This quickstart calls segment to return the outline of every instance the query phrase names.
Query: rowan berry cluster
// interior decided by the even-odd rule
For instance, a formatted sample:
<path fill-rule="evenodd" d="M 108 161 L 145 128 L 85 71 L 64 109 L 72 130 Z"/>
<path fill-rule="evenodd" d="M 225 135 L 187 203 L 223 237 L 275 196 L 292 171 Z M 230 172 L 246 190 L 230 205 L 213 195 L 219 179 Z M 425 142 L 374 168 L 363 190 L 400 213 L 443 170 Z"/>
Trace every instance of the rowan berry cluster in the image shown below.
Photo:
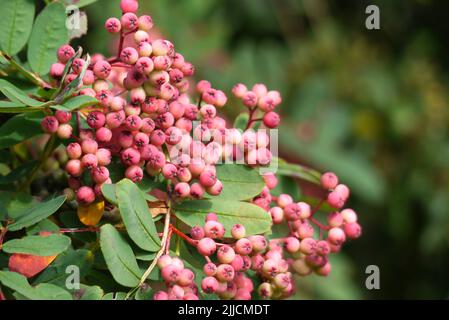
<path fill-rule="evenodd" d="M 92 59 L 74 58 L 75 50 L 69 45 L 63 45 L 57 52 L 58 62 L 51 67 L 51 76 L 56 85 L 66 86 L 82 74 L 82 82 L 75 94 L 95 97 L 99 104 L 76 112 L 76 131 L 74 127 L 72 113 L 60 110 L 42 120 L 42 130 L 63 139 L 71 139 L 65 149 L 69 158 L 65 168 L 69 176 L 69 185 L 76 193 L 76 199 L 81 207 L 102 199 L 102 185 L 112 183 L 109 170 L 111 163 L 121 163 L 125 177 L 135 182 L 141 181 L 145 175 L 162 177 L 171 183 L 167 193 L 174 202 L 188 198 L 199 199 L 206 195 L 217 196 L 222 192 L 223 184 L 217 177 L 216 165 L 230 161 L 256 167 L 267 167 L 272 160 L 270 130 L 279 126 L 280 118 L 275 109 L 282 101 L 280 93 L 258 83 L 249 90 L 244 84 L 236 84 L 231 92 L 247 107 L 248 117 L 245 129 L 228 128 L 225 120 L 216 111 L 226 106 L 228 99 L 224 92 L 215 88 L 206 80 L 199 81 L 195 87 L 196 97 L 190 98 L 188 92 L 195 66 L 185 60 L 170 41 L 163 39 L 152 39 L 149 32 L 153 26 L 152 17 L 145 15 L 137 16 L 138 2 L 134 0 L 121 0 L 122 18 L 109 18 L 105 24 L 106 31 L 121 36 L 116 57 L 108 58 L 95 54 Z M 244 225 L 236 224 L 227 232 L 215 213 L 209 213 L 203 226 L 195 226 L 186 234 L 170 225 L 170 230 L 194 247 L 205 260 L 200 288 L 196 285 L 193 271 L 185 267 L 182 260 L 167 254 L 159 258 L 157 264 L 168 290 L 156 292 L 153 299 L 198 299 L 200 293 L 216 294 L 223 299 L 249 299 L 256 297 L 279 299 L 292 295 L 295 290 L 295 274 L 303 276 L 315 273 L 326 277 L 331 270 L 329 255 L 338 251 L 346 240 L 361 236 L 361 228 L 357 221 L 357 214 L 351 209 L 343 209 L 351 191 L 332 172 L 321 175 L 321 186 L 328 194 L 314 207 L 305 202 L 297 202 L 288 194 L 272 195 L 279 182 L 275 174 L 267 172 L 263 175 L 265 187 L 251 202 L 265 210 L 275 225 L 285 225 L 287 232 L 278 238 L 262 235 L 247 234 Z M 327 215 L 327 224 L 321 223 L 315 215 L 326 202 L 334 211 Z M 133 37 L 134 45 L 123 47 L 125 37 Z"/>

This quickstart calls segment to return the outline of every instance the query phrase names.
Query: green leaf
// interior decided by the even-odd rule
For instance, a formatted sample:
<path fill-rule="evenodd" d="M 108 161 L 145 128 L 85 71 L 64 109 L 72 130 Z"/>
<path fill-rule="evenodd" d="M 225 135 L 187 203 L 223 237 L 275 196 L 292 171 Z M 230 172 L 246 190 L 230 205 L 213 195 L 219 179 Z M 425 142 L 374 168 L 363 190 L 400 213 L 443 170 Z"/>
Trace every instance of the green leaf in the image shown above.
<path fill-rule="evenodd" d="M 9 0 L 7 1 L 2 1 L 2 7 L 0 13 L 0 34 L 2 35 L 0 38 L 0 48 L 10 55 L 14 55 L 20 52 L 27 42 L 31 32 L 35 11 L 34 1 L 30 0 Z"/>
<path fill-rule="evenodd" d="M 101 300 L 104 295 L 104 293 L 103 289 L 98 286 L 87 286 L 83 284 L 81 284 L 80 289 L 75 294 L 75 296 L 79 296 L 79 300 Z"/>
<path fill-rule="evenodd" d="M 246 200 L 251 199 L 260 194 L 265 185 L 264 181 L 258 170 L 243 165 L 233 164 L 224 164 L 216 167 L 218 179 L 223 183 L 223 189 L 221 194 L 215 198 L 221 199 L 238 200 Z"/>
<path fill-rule="evenodd" d="M 0 79 L 0 91 L 8 98 L 14 103 L 18 104 L 22 104 L 26 106 L 34 107 L 38 107 L 42 106 L 46 104 L 46 102 L 39 101 L 31 98 L 28 95 L 28 94 L 6 80 Z"/>
<path fill-rule="evenodd" d="M 114 293 L 109 293 L 103 296 L 102 300 L 125 300 L 127 293 L 123 292 L 116 292 Z"/>
<path fill-rule="evenodd" d="M 217 199 L 211 200 L 202 200 L 186 201 L 180 204 L 175 207 L 176 216 L 185 223 L 190 226 L 203 225 L 207 214 L 213 212 L 217 214 L 220 222 L 225 226 L 226 231 L 225 235 L 230 237 L 230 231 L 233 225 L 238 224 L 244 225 L 248 234 L 262 234 L 270 230 L 271 224 L 272 224 L 271 217 L 265 210 L 251 203 L 237 201 Z"/>
<path fill-rule="evenodd" d="M 3 244 L 3 251 L 10 253 L 14 253 L 29 254 L 39 256 L 49 256 L 56 255 L 66 250 L 70 246 L 71 242 L 70 238 L 64 235 L 58 234 L 52 234 L 48 236 L 31 235 L 33 236 L 26 236 L 20 239 L 14 239 L 7 242 Z"/>
<path fill-rule="evenodd" d="M 160 247 L 160 240 L 145 198 L 139 188 L 131 181 L 127 179 L 124 179 L 116 185 L 116 194 L 119 210 L 128 233 L 132 240 L 141 248 L 148 251 L 157 251 Z"/>
<path fill-rule="evenodd" d="M 36 205 L 29 208 L 22 214 L 19 217 L 16 221 L 9 226 L 9 231 L 16 231 L 21 229 L 27 227 L 31 226 L 48 217 L 58 210 L 66 200 L 66 196 L 63 195 L 53 199 Z"/>
<path fill-rule="evenodd" d="M 37 234 L 42 231 L 45 231 L 53 233 L 58 233 L 60 229 L 58 225 L 53 222 L 49 219 L 45 219 L 30 227 L 26 229 L 27 235 L 32 235 Z"/>
<path fill-rule="evenodd" d="M 154 292 L 150 286 L 146 284 L 142 285 L 137 291 L 135 295 L 135 299 L 138 300 L 152 300 Z"/>
<path fill-rule="evenodd" d="M 117 205 L 116 189 L 116 185 L 114 184 L 103 184 L 101 188 L 102 193 L 106 200 L 112 204 Z"/>
<path fill-rule="evenodd" d="M 270 193 L 274 196 L 278 196 L 281 194 L 288 194 L 292 196 L 292 197 L 295 201 L 299 201 L 301 196 L 301 193 L 299 187 L 297 183 L 294 179 L 287 176 L 277 175 L 278 182 L 276 186 Z"/>
<path fill-rule="evenodd" d="M 0 128 L 0 148 L 4 148 L 12 146 L 16 144 L 24 141 L 32 137 L 43 133 L 40 123 L 44 116 L 42 112 L 34 112 L 32 113 L 20 114 L 13 117 L 6 121 Z"/>
<path fill-rule="evenodd" d="M 0 271 L 0 282 L 5 286 L 15 291 L 24 297 L 28 299 L 35 300 L 71 300 L 72 298 L 69 292 L 61 288 L 51 284 L 44 283 L 34 287 L 30 285 L 25 277 L 19 273 L 6 271 Z"/>
<path fill-rule="evenodd" d="M 60 286 L 65 286 L 67 278 L 70 274 L 66 273 L 67 267 L 70 266 L 75 266 L 79 268 L 80 279 L 83 279 L 90 271 L 92 266 L 93 260 L 93 256 L 91 251 L 84 249 L 75 250 L 69 249 L 56 258 L 57 259 L 41 273 L 39 274 L 33 284 L 45 283 L 49 283 Z"/>
<path fill-rule="evenodd" d="M 240 113 L 235 119 L 233 127 L 241 130 L 244 131 L 247 125 L 249 118 L 249 116 L 248 112 L 242 112 L 244 113 Z"/>
<path fill-rule="evenodd" d="M 100 238 L 100 245 L 107 265 L 114 279 L 120 284 L 127 287 L 134 287 L 138 285 L 143 272 L 139 268 L 133 252 L 131 248 L 122 235 L 110 224 L 106 224 L 101 227 Z"/>
<path fill-rule="evenodd" d="M 5 176 L 0 176 L 0 185 L 8 185 L 12 186 L 15 182 L 19 181 L 24 177 L 29 175 L 36 165 L 37 161 L 33 160 L 32 161 L 28 161 L 21 165 L 16 168 L 9 173 Z"/>
<path fill-rule="evenodd" d="M 73 111 L 98 104 L 98 100 L 96 98 L 89 96 L 85 95 L 81 95 L 69 99 L 61 105 L 52 106 L 52 109 L 53 108 L 66 111 Z"/>
<path fill-rule="evenodd" d="M 59 47 L 68 41 L 68 34 L 66 26 L 66 15 L 64 6 L 60 3 L 54 2 L 44 8 L 44 9 L 37 17 L 32 32 L 28 47 L 28 60 L 32 70 L 38 74 L 43 75 L 47 74 L 50 70 L 51 64 L 56 62 L 56 52 Z"/>

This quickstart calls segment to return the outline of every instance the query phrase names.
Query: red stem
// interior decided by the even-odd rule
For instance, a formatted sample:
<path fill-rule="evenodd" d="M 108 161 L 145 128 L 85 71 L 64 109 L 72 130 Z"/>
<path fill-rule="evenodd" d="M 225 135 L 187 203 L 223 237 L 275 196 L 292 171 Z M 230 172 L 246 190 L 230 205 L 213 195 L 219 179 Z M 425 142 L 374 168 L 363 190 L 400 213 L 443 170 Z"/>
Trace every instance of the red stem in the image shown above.
<path fill-rule="evenodd" d="M 316 225 L 322 230 L 329 230 L 332 228 L 329 226 L 327 226 L 320 223 L 319 221 L 312 217 L 309 218 L 311 222 L 312 222 Z"/>
<path fill-rule="evenodd" d="M 172 232 L 173 232 L 185 240 L 191 245 L 196 247 L 198 243 L 198 240 L 195 240 L 189 237 L 185 234 L 177 229 L 171 224 L 170 223 L 170 228 Z"/>
<path fill-rule="evenodd" d="M 252 125 L 254 123 L 255 119 L 253 119 L 254 113 L 256 112 L 257 108 L 258 107 L 253 107 L 255 108 L 250 108 L 249 111 L 249 117 L 247 125 L 245 129 L 245 131 L 249 129 Z"/>

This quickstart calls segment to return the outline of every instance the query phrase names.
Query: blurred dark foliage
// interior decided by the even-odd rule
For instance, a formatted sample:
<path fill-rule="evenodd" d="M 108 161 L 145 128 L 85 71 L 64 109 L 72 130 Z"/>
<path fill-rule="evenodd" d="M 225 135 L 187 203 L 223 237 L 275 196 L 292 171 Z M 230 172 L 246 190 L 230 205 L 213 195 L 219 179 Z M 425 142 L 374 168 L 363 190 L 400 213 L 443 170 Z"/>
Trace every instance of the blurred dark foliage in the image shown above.
<path fill-rule="evenodd" d="M 297 281 L 301 289 L 294 298 L 447 298 L 449 294 L 449 161 L 449 101 L 448 90 L 449 1 L 428 0 L 374 1 L 274 0 L 141 0 L 142 11 L 151 14 L 160 33 L 173 41 L 178 50 L 197 66 L 197 78 L 211 80 L 214 86 L 228 91 L 237 81 L 250 85 L 262 81 L 271 88 L 280 90 L 284 98 L 281 110 L 283 117 L 280 139 L 284 158 L 313 166 L 321 170 L 334 170 L 354 190 L 350 205 L 359 212 L 364 231 L 363 238 L 343 248 L 345 255 L 335 262 L 332 274 L 327 280 L 315 277 Z M 88 9 L 90 33 L 80 43 L 91 51 L 109 52 L 111 37 L 102 29 L 105 18 L 120 13 L 113 10 L 115 1 L 100 0 Z M 365 267 L 372 264 L 379 265 L 381 274 L 381 290 L 365 289 Z M 370 4 L 378 4 L 381 16 L 381 30 L 365 29 L 365 7 Z M 233 101 L 226 111 L 232 116 L 243 109 Z"/>

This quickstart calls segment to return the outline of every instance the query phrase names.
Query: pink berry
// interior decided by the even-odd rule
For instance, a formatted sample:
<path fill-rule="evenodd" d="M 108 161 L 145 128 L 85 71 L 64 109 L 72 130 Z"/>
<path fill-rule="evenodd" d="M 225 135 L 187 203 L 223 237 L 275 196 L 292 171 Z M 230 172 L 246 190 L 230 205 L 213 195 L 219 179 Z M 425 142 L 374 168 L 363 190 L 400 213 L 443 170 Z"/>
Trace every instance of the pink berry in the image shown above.
<path fill-rule="evenodd" d="M 252 252 L 253 248 L 253 246 L 250 240 L 246 238 L 242 238 L 238 240 L 235 245 L 235 251 L 239 254 L 244 255 L 248 255 Z"/>
<path fill-rule="evenodd" d="M 230 246 L 226 245 L 222 246 L 217 250 L 217 257 L 219 262 L 225 264 L 229 264 L 233 261 L 236 256 L 235 252 Z"/>
<path fill-rule="evenodd" d="M 184 198 L 190 195 L 190 186 L 188 183 L 184 182 L 181 182 L 175 185 L 174 191 L 175 195 L 180 198 Z"/>
<path fill-rule="evenodd" d="M 138 52 L 133 48 L 131 47 L 127 47 L 123 49 L 120 54 L 120 58 L 124 63 L 129 64 L 131 65 L 136 63 L 139 57 Z"/>
<path fill-rule="evenodd" d="M 138 9 L 139 5 L 137 0 L 121 0 L 120 3 L 120 7 L 123 13 L 127 13 L 129 12 L 136 13 Z"/>
<path fill-rule="evenodd" d="M 268 128 L 275 128 L 279 126 L 280 122 L 280 116 L 275 112 L 271 111 L 269 112 L 268 112 L 264 115 L 263 120 L 264 125 Z"/>
<path fill-rule="evenodd" d="M 64 45 L 62 45 L 58 50 L 57 54 L 58 60 L 62 63 L 67 63 L 70 58 L 75 54 L 75 51 L 70 45 L 66 44 Z"/>
<path fill-rule="evenodd" d="M 206 276 L 213 276 L 215 275 L 217 271 L 217 267 L 214 263 L 210 262 L 206 264 L 205 264 L 203 268 L 203 272 L 204 272 Z"/>
<path fill-rule="evenodd" d="M 357 223 L 356 222 L 352 223 L 349 223 L 345 224 L 344 228 L 344 232 L 348 238 L 353 239 L 355 239 L 361 236 L 362 232 L 361 226 Z"/>
<path fill-rule="evenodd" d="M 287 237 L 285 240 L 285 249 L 290 253 L 294 253 L 298 251 L 300 247 L 300 242 L 297 238 L 293 237 Z"/>
<path fill-rule="evenodd" d="M 221 281 L 228 282 L 233 280 L 235 275 L 235 271 L 233 267 L 231 265 L 227 264 L 222 264 L 218 266 L 216 276 L 219 281 Z"/>
<path fill-rule="evenodd" d="M 152 29 L 153 25 L 153 21 L 150 15 L 143 15 L 139 17 L 138 22 L 138 26 L 140 30 L 149 31 Z"/>
<path fill-rule="evenodd" d="M 81 157 L 82 153 L 82 150 L 80 144 L 76 143 L 71 143 L 66 147 L 66 151 L 70 159 L 77 159 Z"/>
<path fill-rule="evenodd" d="M 248 90 L 246 86 L 240 83 L 238 84 L 236 84 L 232 89 L 232 91 L 233 95 L 237 98 L 242 99 L 244 95 L 245 95 Z"/>
<path fill-rule="evenodd" d="M 106 166 L 110 164 L 111 160 L 111 153 L 108 149 L 100 148 L 99 148 L 96 153 L 95 155 L 96 155 L 98 162 L 98 164 L 102 166 Z"/>
<path fill-rule="evenodd" d="M 214 293 L 217 291 L 218 287 L 218 282 L 216 278 L 210 276 L 205 278 L 201 281 L 201 287 L 204 292 L 209 294 Z"/>
<path fill-rule="evenodd" d="M 240 224 L 236 224 L 232 227 L 231 232 L 231 234 L 233 238 L 238 240 L 239 239 L 244 238 L 246 235 L 246 230 L 244 226 Z"/>
<path fill-rule="evenodd" d="M 76 159 L 72 159 L 68 161 L 65 167 L 65 169 L 69 175 L 74 176 L 72 177 L 77 177 L 81 175 L 83 171 L 81 163 L 81 161 Z"/>
<path fill-rule="evenodd" d="M 104 113 L 99 111 L 92 111 L 94 112 L 90 112 L 87 117 L 86 120 L 88 124 L 91 128 L 98 129 L 104 126 L 106 122 L 106 117 Z"/>
<path fill-rule="evenodd" d="M 125 173 L 125 177 L 136 183 L 142 180 L 143 178 L 143 171 L 141 167 L 136 165 L 132 165 L 126 169 Z"/>
<path fill-rule="evenodd" d="M 338 185 L 338 178 L 335 173 L 331 172 L 327 172 L 327 173 L 322 174 L 321 179 L 321 184 L 323 188 L 328 190 L 333 189 Z"/>
<path fill-rule="evenodd" d="M 61 79 L 61 76 L 62 78 L 64 72 L 65 66 L 64 64 L 57 62 L 59 63 L 56 63 L 52 64 L 50 71 L 50 76 L 55 79 Z"/>
<path fill-rule="evenodd" d="M 96 62 L 93 68 L 94 75 L 101 79 L 105 79 L 108 78 L 111 72 L 112 68 L 110 64 L 106 61 L 105 60 L 101 60 L 97 62 Z"/>
<path fill-rule="evenodd" d="M 91 139 L 86 139 L 81 142 L 81 145 L 83 153 L 88 154 L 94 154 L 97 152 L 98 148 L 98 144 L 95 140 Z"/>
<path fill-rule="evenodd" d="M 83 168 L 89 169 L 93 169 L 94 168 L 98 165 L 98 161 L 97 157 L 93 154 L 85 154 L 81 159 L 81 163 Z"/>
<path fill-rule="evenodd" d="M 125 13 L 121 18 L 121 23 L 122 29 L 126 30 L 127 31 L 132 31 L 136 29 L 138 25 L 138 20 L 137 16 L 133 13 L 131 12 L 127 12 L 129 13 Z"/>
<path fill-rule="evenodd" d="M 107 19 L 105 23 L 105 29 L 110 33 L 117 33 L 121 31 L 121 24 L 120 20 L 114 17 L 110 17 L 112 18 Z"/>
<path fill-rule="evenodd" d="M 72 117 L 72 113 L 70 112 L 59 110 L 58 109 L 55 113 L 55 116 L 60 124 L 64 124 L 70 122 L 70 121 Z"/>
<path fill-rule="evenodd" d="M 76 197 L 78 202 L 83 205 L 87 205 L 95 201 L 95 194 L 92 188 L 85 186 L 83 186 L 77 190 Z"/>
<path fill-rule="evenodd" d="M 210 220 L 212 221 L 207 221 L 204 226 L 205 236 L 214 239 L 219 239 L 223 238 L 225 231 L 224 226 L 220 223 L 217 221 Z"/>
<path fill-rule="evenodd" d="M 205 171 L 200 174 L 199 181 L 203 187 L 204 186 L 206 188 L 212 187 L 217 181 L 217 179 L 216 174 L 210 171 Z"/>
<path fill-rule="evenodd" d="M 208 256 L 213 254 L 216 250 L 216 245 L 215 241 L 210 238 L 204 238 L 200 240 L 199 241 L 197 247 L 198 252 L 202 255 L 204 256 Z"/>
<path fill-rule="evenodd" d="M 121 155 L 121 159 L 124 164 L 129 166 L 133 165 L 137 165 L 140 161 L 140 152 L 135 149 L 130 147 L 122 151 Z"/>
<path fill-rule="evenodd" d="M 44 132 L 49 133 L 55 133 L 58 131 L 59 123 L 56 117 L 52 116 L 46 116 L 41 122 L 41 126 Z"/>
<path fill-rule="evenodd" d="M 73 129 L 71 125 L 69 124 L 61 124 L 58 129 L 57 132 L 58 137 L 62 139 L 69 139 L 72 135 Z"/>
<path fill-rule="evenodd" d="M 331 228 L 328 233 L 328 238 L 329 242 L 335 245 L 340 245 L 346 240 L 346 236 L 344 231 L 340 228 Z"/>

